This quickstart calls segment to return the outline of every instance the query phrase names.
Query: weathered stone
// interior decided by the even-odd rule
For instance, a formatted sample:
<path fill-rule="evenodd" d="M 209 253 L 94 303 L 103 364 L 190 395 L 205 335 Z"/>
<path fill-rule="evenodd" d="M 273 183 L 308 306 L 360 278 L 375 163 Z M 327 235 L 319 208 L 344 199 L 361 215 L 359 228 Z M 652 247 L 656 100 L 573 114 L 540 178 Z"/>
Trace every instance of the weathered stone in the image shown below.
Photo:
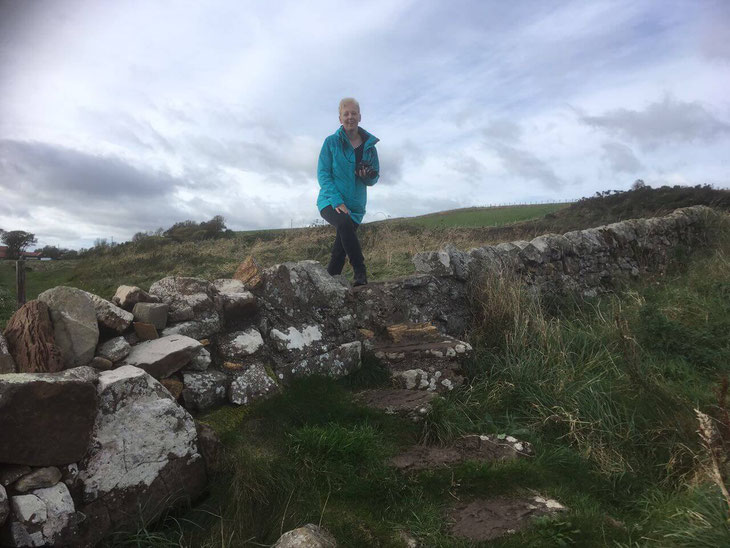
<path fill-rule="evenodd" d="M 264 345 L 263 339 L 260 333 L 254 328 L 250 328 L 244 331 L 237 331 L 220 337 L 219 344 L 219 352 L 224 360 L 234 361 L 243 359 L 258 352 Z"/>
<path fill-rule="evenodd" d="M 351 373 L 359 368 L 361 364 L 361 350 L 362 346 L 360 341 L 351 342 L 343 344 L 331 351 L 316 356 L 312 356 L 295 363 L 283 370 L 279 369 L 277 372 L 280 379 L 286 379 L 290 376 L 295 377 L 302 377 L 312 375 L 322 375 L 337 378 Z"/>
<path fill-rule="evenodd" d="M 0 528 L 4 524 L 10 512 L 10 508 L 7 493 L 5 488 L 0 484 Z"/>
<path fill-rule="evenodd" d="M 245 405 L 250 403 L 255 400 L 269 396 L 279 391 L 279 386 L 269 375 L 263 365 L 259 364 L 252 364 L 245 372 L 234 374 L 229 390 L 229 399 L 232 404 Z"/>
<path fill-rule="evenodd" d="M 133 319 L 133 315 L 111 302 L 89 292 L 85 292 L 91 300 L 95 310 L 97 321 L 101 327 L 105 328 L 118 333 L 124 332 L 130 325 Z"/>
<path fill-rule="evenodd" d="M 133 325 L 135 333 L 137 336 L 139 341 L 148 341 L 158 339 L 159 337 L 157 330 L 153 324 L 146 323 L 140 322 L 134 322 Z"/>
<path fill-rule="evenodd" d="M 197 339 L 201 339 L 209 337 L 213 335 L 221 330 L 221 323 L 219 315 L 213 312 L 201 316 L 193 320 L 171 325 L 162 330 L 162 335 L 164 336 L 180 334 Z"/>
<path fill-rule="evenodd" d="M 16 493 L 23 494 L 35 489 L 51 487 L 60 481 L 62 476 L 60 470 L 53 465 L 48 467 L 38 468 L 23 476 L 10 486 L 12 491 Z"/>
<path fill-rule="evenodd" d="M 211 356 L 209 352 L 206 348 L 202 348 L 192 359 L 184 368 L 184 370 L 189 371 L 204 371 L 208 369 L 212 362 Z"/>
<path fill-rule="evenodd" d="M 213 297 L 217 294 L 217 290 L 208 281 L 198 278 L 171 276 L 155 282 L 150 288 L 150 294 L 157 296 L 165 303 L 169 305 L 171 315 L 180 310 L 192 309 L 194 317 L 207 316 L 215 312 Z M 171 317 L 170 321 L 179 321 L 179 319 Z"/>
<path fill-rule="evenodd" d="M 97 356 L 100 356 L 109 360 L 113 363 L 119 363 L 128 355 L 131 350 L 131 346 L 124 337 L 120 336 L 108 340 L 97 348 Z"/>
<path fill-rule="evenodd" d="M 194 311 L 192 307 L 187 305 L 179 305 L 176 309 L 172 310 L 168 314 L 168 318 L 169 322 L 173 323 L 184 322 L 194 319 L 195 315 Z"/>
<path fill-rule="evenodd" d="M 212 427 L 202 422 L 195 421 L 198 437 L 198 443 L 199 449 L 206 463 L 206 469 L 210 472 L 217 469 L 221 463 L 224 448 L 219 436 Z"/>
<path fill-rule="evenodd" d="M 15 363 L 13 358 L 9 350 L 6 340 L 2 334 L 0 334 L 0 374 L 9 373 L 15 373 Z"/>
<path fill-rule="evenodd" d="M 160 379 L 160 382 L 168 391 L 172 396 L 176 401 L 180 398 L 183 388 L 183 383 L 176 379 L 170 378 Z"/>
<path fill-rule="evenodd" d="M 218 290 L 219 294 L 214 297 L 216 309 L 228 319 L 238 319 L 253 314 L 256 310 L 256 300 L 254 296 L 241 281 L 233 279 L 218 279 L 213 282 L 213 286 Z"/>
<path fill-rule="evenodd" d="M 336 309 L 346 313 L 345 300 L 350 288 L 340 280 L 329 275 L 326 270 L 319 262 L 309 261 L 289 262 L 273 266 L 265 271 L 264 282 L 257 291 L 268 301 L 269 306 L 290 317 L 301 317 L 302 312 L 311 313 L 312 309 Z"/>
<path fill-rule="evenodd" d="M 61 353 L 65 367 L 69 368 L 88 364 L 94 356 L 99 337 L 99 331 L 95 307 L 87 292 L 78 289 L 60 286 L 41 293 L 37 298 L 48 305 L 54 329 L 55 342 Z"/>
<path fill-rule="evenodd" d="M 192 498 L 199 496 L 205 485 L 205 468 L 197 446 L 197 434 L 192 416 L 174 401 L 168 392 L 159 382 L 139 368 L 126 365 L 100 374 L 98 388 L 100 405 L 95 427 L 88 451 L 79 464 L 78 479 L 82 487 L 83 505 L 79 510 L 87 516 L 79 533 L 86 544 L 94 544 L 112 529 L 133 528 L 141 521 L 148 523 L 183 497 Z"/>
<path fill-rule="evenodd" d="M 169 376 L 187 365 L 195 354 L 203 347 L 197 340 L 181 335 L 172 335 L 153 340 L 143 342 L 133 347 L 125 360 L 126 364 L 141 368 L 156 378 L 164 378 Z"/>
<path fill-rule="evenodd" d="M 452 276 L 454 271 L 448 251 L 442 249 L 438 251 L 421 252 L 414 255 L 412 259 L 416 272 L 438 276 Z"/>
<path fill-rule="evenodd" d="M 95 369 L 103 371 L 112 369 L 114 365 L 112 361 L 108 359 L 101 356 L 95 356 L 89 364 L 89 366 Z"/>
<path fill-rule="evenodd" d="M 308 524 L 304 526 L 285 533 L 281 536 L 273 546 L 273 548 L 336 548 L 337 544 L 335 538 L 326 530 L 314 524 Z"/>
<path fill-rule="evenodd" d="M 58 483 L 52 487 L 37 489 L 28 494 L 11 497 L 10 503 L 11 509 L 11 514 L 2 532 L 2 541 L 4 546 L 19 547 L 54 546 L 67 544 L 63 541 L 63 536 L 74 522 L 75 514 L 74 504 L 68 489 L 64 483 Z"/>
<path fill-rule="evenodd" d="M 205 372 L 187 372 L 183 373 L 183 381 L 184 387 L 182 393 L 183 400 L 186 408 L 201 411 L 225 402 L 229 380 L 225 374 L 219 371 L 214 370 L 210 370 Z"/>
<path fill-rule="evenodd" d="M 412 324 L 410 323 L 400 323 L 391 325 L 387 327 L 387 333 L 391 340 L 397 344 L 406 341 L 419 340 L 430 340 L 443 338 L 434 325 L 429 323 Z"/>
<path fill-rule="evenodd" d="M 122 285 L 117 290 L 112 300 L 113 303 L 128 311 L 133 309 L 134 305 L 140 302 L 159 302 L 158 298 L 151 295 L 138 287 L 134 286 Z"/>
<path fill-rule="evenodd" d="M 299 328 L 291 326 L 285 331 L 273 328 L 268 335 L 278 350 L 284 352 L 301 350 L 323 339 L 322 326 L 316 325 L 306 325 Z"/>
<path fill-rule="evenodd" d="M 0 464 L 0 485 L 7 487 L 23 476 L 30 473 L 32 470 L 30 466 L 13 464 Z"/>
<path fill-rule="evenodd" d="M 90 367 L 82 367 L 57 373 L 11 374 L 0 376 L 0 431 L 2 435 L 0 446 L 0 462 L 38 466 L 59 465 L 79 461 L 86 452 L 98 405 L 95 383 L 98 373 Z"/>
<path fill-rule="evenodd" d="M 55 343 L 53 328 L 47 305 L 39 300 L 32 300 L 25 304 L 12 316 L 7 325 L 4 333 L 8 346 L 8 350 L 14 362 L 17 372 L 24 373 L 55 372 L 63 369 L 63 361 L 60 351 Z"/>
<path fill-rule="evenodd" d="M 134 321 L 139 322 L 153 324 L 157 330 L 161 330 L 166 327 L 169 307 L 166 303 L 145 303 L 141 302 L 134 305 L 133 311 Z"/>
<path fill-rule="evenodd" d="M 233 276 L 233 279 L 240 281 L 248 288 L 255 289 L 260 286 L 264 278 L 264 271 L 253 256 L 248 256 L 239 266 Z"/>

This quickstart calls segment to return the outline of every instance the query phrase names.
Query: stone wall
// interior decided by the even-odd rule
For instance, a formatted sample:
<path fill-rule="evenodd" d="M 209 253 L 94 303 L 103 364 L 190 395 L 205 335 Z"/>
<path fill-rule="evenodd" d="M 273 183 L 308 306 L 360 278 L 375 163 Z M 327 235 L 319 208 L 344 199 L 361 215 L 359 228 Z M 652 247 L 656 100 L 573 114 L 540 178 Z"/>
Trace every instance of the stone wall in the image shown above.
<path fill-rule="evenodd" d="M 222 404 L 246 405 L 279 392 L 297 377 L 318 374 L 340 377 L 358 369 L 364 348 L 399 361 L 395 369 L 406 382 L 426 390 L 449 390 L 459 382 L 457 361 L 444 366 L 438 360 L 461 356 L 469 344 L 436 336 L 438 332 L 457 336 L 468 332 L 470 323 L 469 284 L 484 274 L 514 273 L 537 290 L 594 295 L 647 272 L 663 272 L 680 248 L 690 249 L 706 241 L 718 216 L 708 208 L 692 206 L 658 219 L 632 220 L 592 229 L 461 251 L 452 246 L 414 256 L 417 275 L 351 289 L 345 278 L 331 276 L 315 261 L 282 264 L 263 270 L 249 258 L 232 279 L 208 280 L 170 276 L 152 284 L 149 291 L 122 285 L 110 301 L 74 288 L 59 287 L 44 292 L 13 315 L 0 341 L 0 546 L 93 545 L 113 531 L 132 529 L 141 521 L 150 521 L 181 499 L 193 499 L 204 493 L 209 456 L 216 453 L 207 430 L 189 414 Z M 398 338 L 405 333 L 421 333 L 425 346 L 408 345 Z M 403 323 L 431 326 L 403 330 L 392 327 Z"/>
<path fill-rule="evenodd" d="M 529 241 L 517 241 L 463 251 L 449 245 L 438 251 L 421 253 L 414 256 L 413 262 L 418 272 L 442 278 L 449 278 L 464 282 L 477 279 L 482 274 L 516 274 L 526 284 L 542 292 L 569 293 L 591 296 L 615 289 L 627 280 L 634 279 L 645 273 L 664 273 L 671 261 L 707 242 L 720 217 L 713 209 L 703 206 L 694 206 L 676 210 L 665 217 L 628 220 L 607 225 L 563 234 L 546 234 Z"/>

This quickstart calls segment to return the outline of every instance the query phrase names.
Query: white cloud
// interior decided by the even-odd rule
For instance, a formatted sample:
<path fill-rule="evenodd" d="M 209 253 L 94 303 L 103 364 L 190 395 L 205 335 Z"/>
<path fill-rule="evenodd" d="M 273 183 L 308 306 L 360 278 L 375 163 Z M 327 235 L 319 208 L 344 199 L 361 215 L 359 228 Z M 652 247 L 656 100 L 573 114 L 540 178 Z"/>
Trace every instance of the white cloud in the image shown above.
<path fill-rule="evenodd" d="M 264 3 L 217 0 L 203 4 L 133 0 L 124 3 L 59 0 L 52 2 L 0 2 L 0 176 L 0 227 L 32 229 L 43 242 L 86 246 L 98 237 L 129 238 L 135 231 L 155 229 L 189 217 L 200 221 L 221 213 L 235 229 L 305 225 L 317 218 L 315 166 L 322 139 L 337 128 L 336 104 L 342 96 L 355 95 L 363 105 L 363 126 L 380 138 L 381 182 L 370 191 L 369 220 L 486 203 L 577 197 L 609 188 L 627 188 L 637 175 L 648 181 L 728 184 L 730 169 L 722 158 L 729 145 L 730 104 L 724 94 L 730 84 L 721 32 L 729 12 L 722 3 L 675 4 L 670 11 L 663 2 L 567 1 L 556 8 L 541 2 L 508 3 L 466 0 L 449 3 L 381 0 L 343 7 L 336 1 Z"/>

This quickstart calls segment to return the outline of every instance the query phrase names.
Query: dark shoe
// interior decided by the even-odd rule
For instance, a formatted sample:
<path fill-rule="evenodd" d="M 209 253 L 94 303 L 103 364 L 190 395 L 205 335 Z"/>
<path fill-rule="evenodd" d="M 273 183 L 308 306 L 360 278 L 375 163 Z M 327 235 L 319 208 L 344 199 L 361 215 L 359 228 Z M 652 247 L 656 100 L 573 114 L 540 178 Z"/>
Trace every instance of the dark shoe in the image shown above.
<path fill-rule="evenodd" d="M 355 287 L 365 285 L 367 285 L 367 278 L 366 273 L 364 270 L 360 272 L 355 272 L 353 286 Z"/>

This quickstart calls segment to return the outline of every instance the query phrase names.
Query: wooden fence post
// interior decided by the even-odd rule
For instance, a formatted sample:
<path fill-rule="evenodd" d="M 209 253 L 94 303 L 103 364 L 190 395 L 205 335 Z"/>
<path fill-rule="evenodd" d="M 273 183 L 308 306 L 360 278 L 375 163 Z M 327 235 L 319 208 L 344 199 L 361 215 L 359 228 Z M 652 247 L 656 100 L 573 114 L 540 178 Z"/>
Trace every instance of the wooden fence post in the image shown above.
<path fill-rule="evenodd" d="M 17 300 L 17 309 L 21 308 L 25 304 L 26 300 L 26 284 L 25 265 L 25 261 L 22 257 L 16 261 L 16 278 Z"/>

